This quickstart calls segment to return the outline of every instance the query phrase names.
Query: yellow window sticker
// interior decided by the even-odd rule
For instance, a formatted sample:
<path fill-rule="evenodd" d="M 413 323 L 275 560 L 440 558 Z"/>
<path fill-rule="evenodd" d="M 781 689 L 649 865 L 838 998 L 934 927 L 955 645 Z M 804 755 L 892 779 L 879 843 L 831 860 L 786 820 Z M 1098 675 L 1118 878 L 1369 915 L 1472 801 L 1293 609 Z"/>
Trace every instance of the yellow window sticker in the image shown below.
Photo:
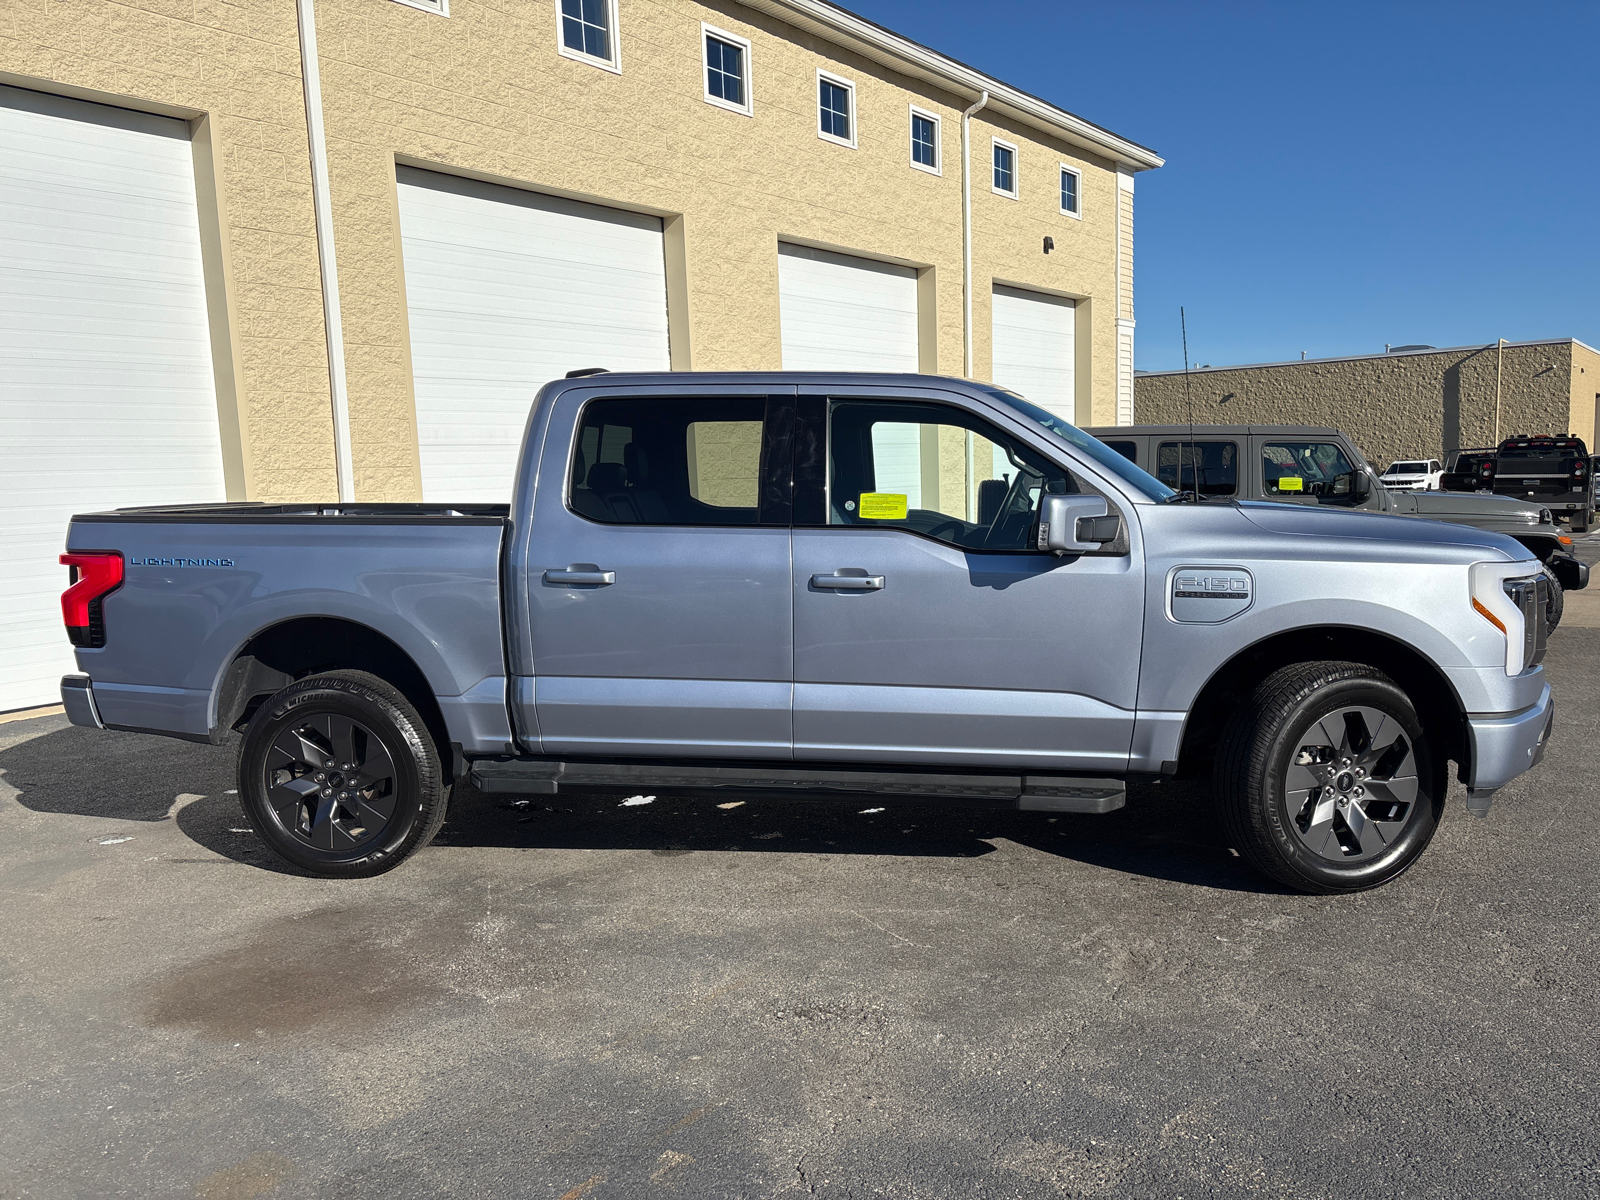
<path fill-rule="evenodd" d="M 1280 492 L 1299 492 L 1303 491 L 1303 481 L 1301 477 L 1295 477 L 1285 476 L 1278 479 L 1278 488 Z"/>
<path fill-rule="evenodd" d="M 859 515 L 865 519 L 888 520 L 905 520 L 908 514 L 908 497 L 903 494 L 881 493 L 865 493 L 860 496 Z"/>

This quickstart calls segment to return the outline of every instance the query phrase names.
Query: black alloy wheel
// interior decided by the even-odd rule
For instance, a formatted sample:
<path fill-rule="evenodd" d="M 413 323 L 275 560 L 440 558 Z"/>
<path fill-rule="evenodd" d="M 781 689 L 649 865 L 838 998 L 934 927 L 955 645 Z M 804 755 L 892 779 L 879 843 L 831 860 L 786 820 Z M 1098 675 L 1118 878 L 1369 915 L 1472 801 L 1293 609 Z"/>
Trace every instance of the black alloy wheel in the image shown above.
<path fill-rule="evenodd" d="M 327 877 L 364 877 L 390 870 L 433 838 L 444 821 L 449 791 L 433 740 L 421 716 L 397 689 L 375 676 L 357 671 L 333 671 L 299 680 L 263 702 L 245 730 L 239 753 L 239 796 L 247 818 L 268 848 L 294 866 Z"/>
<path fill-rule="evenodd" d="M 1388 883 L 1409 868 L 1427 847 L 1442 813 L 1444 790 L 1433 747 L 1410 699 L 1388 676 L 1365 664 L 1327 661 L 1290 664 L 1265 677 L 1236 711 L 1223 735 L 1215 770 L 1216 797 L 1232 844 L 1257 870 L 1297 890 L 1322 894 L 1360 891 Z"/>
<path fill-rule="evenodd" d="M 1397 720 L 1375 708 L 1347 705 L 1315 721 L 1301 738 L 1301 745 L 1290 758 L 1281 785 L 1293 832 L 1309 852 L 1334 863 L 1354 863 L 1378 856 L 1400 835 L 1418 798 L 1415 749 Z"/>
<path fill-rule="evenodd" d="M 350 850 L 381 835 L 390 823 L 395 810 L 396 774 L 393 759 L 380 738 L 368 727 L 350 716 L 323 712 L 288 724 L 271 743 L 266 769 L 267 800 L 280 827 L 292 837 L 319 851 Z"/>

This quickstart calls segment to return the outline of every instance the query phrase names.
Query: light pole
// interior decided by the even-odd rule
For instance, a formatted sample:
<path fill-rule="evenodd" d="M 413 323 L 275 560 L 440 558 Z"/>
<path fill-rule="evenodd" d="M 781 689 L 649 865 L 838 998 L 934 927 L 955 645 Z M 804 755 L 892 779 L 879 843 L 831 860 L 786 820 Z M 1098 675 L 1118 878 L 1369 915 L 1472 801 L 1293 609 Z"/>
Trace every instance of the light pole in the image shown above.
<path fill-rule="evenodd" d="M 1498 448 L 1500 441 L 1501 388 L 1503 349 L 1507 339 L 1501 338 L 1497 342 L 1496 388 L 1493 445 Z"/>

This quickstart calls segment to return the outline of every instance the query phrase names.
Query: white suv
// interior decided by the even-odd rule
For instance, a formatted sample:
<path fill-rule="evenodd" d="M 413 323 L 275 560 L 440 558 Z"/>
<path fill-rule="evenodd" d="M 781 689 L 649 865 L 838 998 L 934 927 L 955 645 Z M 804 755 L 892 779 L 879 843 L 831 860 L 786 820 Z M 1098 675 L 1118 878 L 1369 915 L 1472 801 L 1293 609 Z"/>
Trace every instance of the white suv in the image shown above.
<path fill-rule="evenodd" d="M 1406 491 L 1428 491 L 1439 490 L 1443 467 L 1438 460 L 1405 460 L 1392 462 L 1381 478 L 1384 485 L 1391 490 Z"/>

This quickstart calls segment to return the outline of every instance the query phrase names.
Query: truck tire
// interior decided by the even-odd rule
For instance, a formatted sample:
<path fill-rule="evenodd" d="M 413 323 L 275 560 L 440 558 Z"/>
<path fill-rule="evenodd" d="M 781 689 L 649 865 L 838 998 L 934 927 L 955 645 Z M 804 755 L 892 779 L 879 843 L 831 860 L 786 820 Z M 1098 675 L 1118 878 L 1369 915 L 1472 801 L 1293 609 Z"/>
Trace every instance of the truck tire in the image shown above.
<path fill-rule="evenodd" d="M 1587 533 L 1594 522 L 1594 512 L 1589 509 L 1572 514 L 1570 521 L 1571 531 L 1575 534 Z"/>
<path fill-rule="evenodd" d="M 1548 585 L 1546 615 L 1548 632 L 1553 632 L 1560 623 L 1564 609 L 1564 590 L 1558 577 L 1549 565 L 1543 565 L 1542 570 Z"/>
<path fill-rule="evenodd" d="M 435 745 L 422 718 L 400 692 L 376 676 L 357 671 L 333 671 L 298 680 L 264 702 L 246 727 L 238 756 L 238 789 L 245 816 L 264 844 L 283 860 L 312 874 L 333 878 L 371 877 L 391 869 L 434 838 L 445 818 L 449 791 Z"/>
<path fill-rule="evenodd" d="M 1215 767 L 1215 786 L 1224 826 L 1239 854 L 1265 875 L 1296 890 L 1317 894 L 1349 893 L 1377 887 L 1398 877 L 1420 856 L 1433 835 L 1443 808 L 1444 788 L 1436 785 L 1435 755 L 1410 700 L 1389 678 L 1369 666 L 1348 662 L 1322 661 L 1287 665 L 1263 679 L 1225 728 Z"/>

